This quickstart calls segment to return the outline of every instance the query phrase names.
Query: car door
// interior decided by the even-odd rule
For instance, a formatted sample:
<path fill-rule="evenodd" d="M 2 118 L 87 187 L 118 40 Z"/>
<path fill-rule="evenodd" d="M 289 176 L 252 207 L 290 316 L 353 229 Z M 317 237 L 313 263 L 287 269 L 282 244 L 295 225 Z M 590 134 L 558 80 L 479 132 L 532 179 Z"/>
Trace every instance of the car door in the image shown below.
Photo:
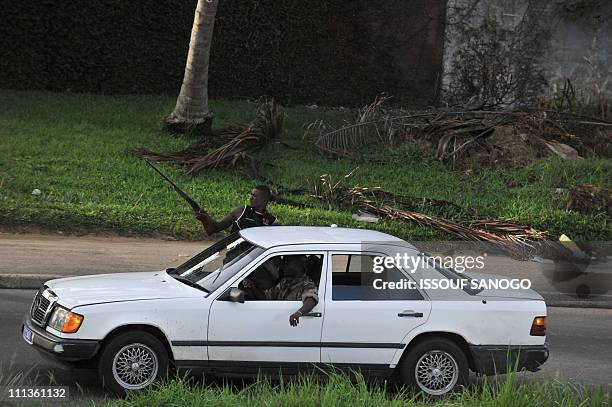
<path fill-rule="evenodd" d="M 302 301 L 270 300 L 247 300 L 243 303 L 227 301 L 221 295 L 213 301 L 210 309 L 208 339 L 208 350 L 209 360 L 214 363 L 231 362 L 266 362 L 277 363 L 281 366 L 294 363 L 320 363 L 320 349 L 321 333 L 324 308 L 323 294 L 325 282 L 327 260 L 325 252 L 284 252 L 267 256 L 255 265 L 250 271 L 231 283 L 231 287 L 237 287 L 265 262 L 277 257 L 283 258 L 290 255 L 304 255 L 311 259 L 310 272 L 318 267 L 319 275 L 312 279 L 318 279 L 319 301 L 311 313 L 301 317 L 297 327 L 290 326 L 288 317 L 302 306 Z"/>
<path fill-rule="evenodd" d="M 325 312 L 323 324 L 321 356 L 322 363 L 343 364 L 368 364 L 389 365 L 397 351 L 406 345 L 401 342 L 407 333 L 427 321 L 432 304 L 417 289 L 376 289 L 383 284 L 380 280 L 392 282 L 411 281 L 410 277 L 395 268 L 387 268 L 380 274 L 373 272 L 372 266 L 374 257 L 383 255 L 375 253 L 345 252 L 329 252 L 328 261 L 328 273 L 325 295 Z"/>

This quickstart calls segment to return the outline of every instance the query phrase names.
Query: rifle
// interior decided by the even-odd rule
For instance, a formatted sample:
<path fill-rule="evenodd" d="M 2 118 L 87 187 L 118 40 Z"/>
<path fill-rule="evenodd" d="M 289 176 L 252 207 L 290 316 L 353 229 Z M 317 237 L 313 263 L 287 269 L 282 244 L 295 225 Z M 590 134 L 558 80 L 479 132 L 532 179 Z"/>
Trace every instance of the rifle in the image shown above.
<path fill-rule="evenodd" d="M 173 181 L 159 170 L 153 163 L 146 159 L 143 160 L 150 166 L 164 179 L 172 185 L 174 189 L 191 207 L 196 214 L 200 212 L 201 208 L 195 200 L 193 199 L 173 182 Z"/>

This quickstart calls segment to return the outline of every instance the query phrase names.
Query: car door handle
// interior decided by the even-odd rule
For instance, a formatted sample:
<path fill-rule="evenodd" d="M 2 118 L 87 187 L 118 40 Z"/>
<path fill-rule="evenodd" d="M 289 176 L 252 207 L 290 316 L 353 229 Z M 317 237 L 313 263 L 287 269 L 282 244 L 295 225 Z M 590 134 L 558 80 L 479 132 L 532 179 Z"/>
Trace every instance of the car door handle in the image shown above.
<path fill-rule="evenodd" d="M 398 312 L 398 317 L 412 317 L 419 318 L 423 317 L 423 313 L 419 312 L 416 312 L 412 310 L 405 310 L 399 313 Z"/>
<path fill-rule="evenodd" d="M 310 312 L 305 314 L 304 313 L 303 317 L 321 317 L 322 315 L 322 313 L 318 312 Z"/>

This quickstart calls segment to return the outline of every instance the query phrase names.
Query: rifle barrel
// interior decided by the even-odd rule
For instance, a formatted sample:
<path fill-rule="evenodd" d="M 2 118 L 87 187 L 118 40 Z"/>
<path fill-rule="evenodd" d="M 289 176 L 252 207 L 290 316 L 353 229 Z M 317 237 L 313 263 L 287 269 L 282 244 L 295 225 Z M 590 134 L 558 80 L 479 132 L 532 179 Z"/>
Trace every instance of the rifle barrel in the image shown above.
<path fill-rule="evenodd" d="M 168 177 L 163 173 L 152 163 L 149 160 L 145 159 L 144 161 L 150 166 L 161 176 L 167 181 L 174 187 L 180 189 L 176 183 L 175 183 Z"/>
<path fill-rule="evenodd" d="M 175 190 L 192 208 L 196 212 L 202 210 L 198 203 L 185 192 L 175 183 L 168 177 L 163 173 L 152 163 L 149 160 L 145 159 L 143 160 L 150 166 L 164 179 L 172 185 Z"/>

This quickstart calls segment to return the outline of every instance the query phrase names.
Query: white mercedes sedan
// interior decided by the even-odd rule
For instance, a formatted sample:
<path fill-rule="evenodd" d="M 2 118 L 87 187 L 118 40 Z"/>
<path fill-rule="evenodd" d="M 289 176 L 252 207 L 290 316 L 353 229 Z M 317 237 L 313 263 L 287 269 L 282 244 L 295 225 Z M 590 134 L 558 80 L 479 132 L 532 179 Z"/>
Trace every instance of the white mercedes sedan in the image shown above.
<path fill-rule="evenodd" d="M 410 263 L 419 267 L 404 267 L 399 258 L 427 258 L 412 245 L 391 235 L 369 230 L 328 227 L 267 226 L 242 230 L 216 243 L 178 267 L 164 271 L 100 275 L 50 280 L 39 290 L 23 322 L 22 336 L 33 348 L 68 365 L 97 368 L 103 386 L 118 394 L 145 387 L 174 371 L 202 372 L 212 375 L 289 375 L 301 372 L 323 372 L 330 368 L 358 371 L 370 376 L 387 376 L 433 396 L 445 394 L 465 385 L 470 371 L 486 375 L 524 369 L 535 372 L 548 358 L 546 339 L 546 306 L 542 297 L 533 290 L 521 288 L 489 289 L 471 282 L 488 276 L 458 272 L 424 260 Z"/>

